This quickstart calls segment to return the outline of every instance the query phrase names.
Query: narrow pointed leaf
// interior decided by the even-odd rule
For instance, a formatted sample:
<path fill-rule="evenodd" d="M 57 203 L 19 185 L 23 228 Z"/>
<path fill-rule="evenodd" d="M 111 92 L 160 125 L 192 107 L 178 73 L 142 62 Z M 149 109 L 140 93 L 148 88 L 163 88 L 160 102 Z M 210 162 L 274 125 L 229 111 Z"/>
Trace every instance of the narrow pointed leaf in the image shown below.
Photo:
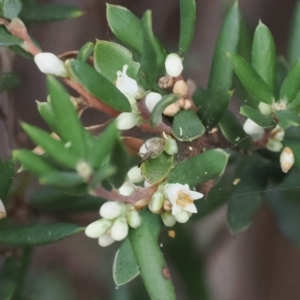
<path fill-rule="evenodd" d="M 21 45 L 23 42 L 23 40 L 10 34 L 4 27 L 5 26 L 0 26 L 0 47 L 5 47 L 17 45 Z"/>
<path fill-rule="evenodd" d="M 14 164 L 12 159 L 10 158 L 3 162 L 1 160 L 0 165 L 0 179 L 1 177 L 0 184 L 0 199 L 6 203 L 6 201 L 4 201 L 9 190 L 13 179 L 14 173 Z"/>
<path fill-rule="evenodd" d="M 276 50 L 274 40 L 272 35 L 269 30 L 263 23 L 259 22 L 259 24 L 256 29 L 253 40 L 252 49 L 252 65 L 257 72 L 273 92 L 275 88 L 276 74 Z"/>
<path fill-rule="evenodd" d="M 300 116 L 296 113 L 290 110 L 280 110 L 276 112 L 276 116 L 278 120 L 279 125 L 284 129 L 285 129 L 291 126 L 300 126 Z"/>
<path fill-rule="evenodd" d="M 130 104 L 127 98 L 116 88 L 112 82 L 111 82 L 105 77 L 99 73 L 93 68 L 87 64 L 81 61 L 75 60 L 69 61 L 69 69 L 71 73 L 72 79 L 80 83 L 89 93 L 96 97 L 101 101 L 105 103 L 109 106 L 119 111 L 126 112 L 130 112 L 131 108 Z"/>
<path fill-rule="evenodd" d="M 273 114 L 269 115 L 264 115 L 260 113 L 261 112 L 248 106 L 242 106 L 240 109 L 240 113 L 245 116 L 249 118 L 253 121 L 260 126 L 264 128 L 271 128 L 275 126 L 274 117 L 274 115 Z"/>
<path fill-rule="evenodd" d="M 291 26 L 291 31 L 289 39 L 288 48 L 288 57 L 290 65 L 292 65 L 296 63 L 300 56 L 300 2 L 298 1 L 295 3 L 293 16 Z"/>
<path fill-rule="evenodd" d="M 84 61 L 84 62 L 88 60 L 91 55 L 93 54 L 94 50 L 94 44 L 92 42 L 88 42 L 84 44 L 79 51 L 76 58 L 78 60 Z"/>
<path fill-rule="evenodd" d="M 237 75 L 246 89 L 258 102 L 262 102 L 272 104 L 274 100 L 274 96 L 271 90 L 267 84 L 263 80 L 250 64 L 239 55 L 233 53 L 229 53 L 228 56 Z"/>
<path fill-rule="evenodd" d="M 5 73 L 7 74 L 2 74 L 0 77 L 0 93 L 4 92 L 4 91 L 13 89 L 14 88 L 19 85 L 21 81 L 17 75 L 13 73 Z"/>
<path fill-rule="evenodd" d="M 84 182 L 83 178 L 78 175 L 77 173 L 73 172 L 53 172 L 45 175 L 41 177 L 40 178 L 39 180 L 41 184 L 50 185 L 56 187 L 72 187 Z"/>
<path fill-rule="evenodd" d="M 196 5 L 195 0 L 180 0 L 180 29 L 179 48 L 179 52 L 182 56 L 186 53 L 190 46 L 193 40 L 196 22 Z"/>

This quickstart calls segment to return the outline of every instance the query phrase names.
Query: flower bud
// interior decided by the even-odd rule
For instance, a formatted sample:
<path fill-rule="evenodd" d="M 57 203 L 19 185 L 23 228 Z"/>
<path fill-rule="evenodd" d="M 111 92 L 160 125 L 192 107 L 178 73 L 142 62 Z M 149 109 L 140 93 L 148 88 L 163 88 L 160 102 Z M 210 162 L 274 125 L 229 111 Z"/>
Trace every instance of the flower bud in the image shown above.
<path fill-rule="evenodd" d="M 165 146 L 164 150 L 167 154 L 172 155 L 176 154 L 178 152 L 178 148 L 177 144 L 175 140 L 171 138 L 167 138 L 169 139 L 166 139 Z"/>
<path fill-rule="evenodd" d="M 162 97 L 159 93 L 151 92 L 146 96 L 145 102 L 146 106 L 150 113 L 151 112 L 152 112 L 157 103 L 162 99 Z"/>
<path fill-rule="evenodd" d="M 92 174 L 93 173 L 93 169 L 92 168 L 87 162 L 83 161 L 79 161 L 76 166 L 76 170 L 79 176 L 85 179 L 86 180 L 88 180 Z"/>
<path fill-rule="evenodd" d="M 258 107 L 260 111 L 263 115 L 270 115 L 272 112 L 272 106 L 266 103 L 262 102 L 260 102 L 258 106 Z"/>
<path fill-rule="evenodd" d="M 112 236 L 106 233 L 105 233 L 101 235 L 98 240 L 99 245 L 103 247 L 106 247 L 110 245 L 116 241 L 111 237 Z"/>
<path fill-rule="evenodd" d="M 280 157 L 280 160 L 281 168 L 284 173 L 286 173 L 290 170 L 293 165 L 295 161 L 294 155 L 291 149 L 292 148 L 286 147 L 282 150 Z"/>
<path fill-rule="evenodd" d="M 61 77 L 67 77 L 68 74 L 67 69 L 63 61 L 60 60 L 57 56 L 52 53 L 44 52 L 40 53 L 39 53 L 34 56 L 34 60 L 36 64 L 40 71 L 46 74 L 49 74 Z"/>
<path fill-rule="evenodd" d="M 152 184 L 145 180 L 144 183 L 144 187 L 147 188 L 152 186 L 154 184 Z"/>
<path fill-rule="evenodd" d="M 3 203 L 1 199 L 0 200 L 0 219 L 7 217 L 6 216 L 6 210 Z"/>
<path fill-rule="evenodd" d="M 132 195 L 135 191 L 135 189 L 134 185 L 128 182 L 125 182 L 118 190 L 120 195 L 128 196 Z"/>
<path fill-rule="evenodd" d="M 266 145 L 267 149 L 268 149 L 273 152 L 280 152 L 283 147 L 282 143 L 276 139 L 269 138 L 267 143 Z"/>
<path fill-rule="evenodd" d="M 179 55 L 175 53 L 172 53 L 168 55 L 165 61 L 165 68 L 168 75 L 173 77 L 177 77 L 181 74 L 183 70 L 182 59 Z"/>
<path fill-rule="evenodd" d="M 158 191 L 156 191 L 152 196 L 150 201 L 148 205 L 149 209 L 154 213 L 159 213 L 161 210 L 163 206 L 165 199 L 164 194 L 162 192 Z"/>
<path fill-rule="evenodd" d="M 128 225 L 132 228 L 138 228 L 141 224 L 141 218 L 138 212 L 134 209 L 133 209 L 129 211 L 128 211 L 126 215 L 126 219 L 128 223 Z"/>
<path fill-rule="evenodd" d="M 174 94 L 178 94 L 185 98 L 188 96 L 188 86 L 184 80 L 182 79 L 177 81 L 176 81 L 173 87 L 173 92 Z"/>
<path fill-rule="evenodd" d="M 174 216 L 169 212 L 163 212 L 165 213 L 161 214 L 162 219 L 165 226 L 170 227 L 174 226 L 176 222 L 176 220 Z"/>
<path fill-rule="evenodd" d="M 264 128 L 260 126 L 254 122 L 252 120 L 248 118 L 244 124 L 243 127 L 244 131 L 248 134 L 254 139 L 252 140 L 258 140 L 262 138 L 264 134 Z"/>
<path fill-rule="evenodd" d="M 123 213 L 125 212 L 126 208 L 125 204 L 115 201 L 111 201 L 104 203 L 101 207 L 99 212 L 102 217 L 106 219 L 110 220 L 114 219 L 118 217 Z"/>
<path fill-rule="evenodd" d="M 163 114 L 167 116 L 171 116 L 171 117 L 176 115 L 180 110 L 180 107 L 174 103 L 172 104 L 171 104 L 164 110 Z"/>
<path fill-rule="evenodd" d="M 191 109 L 192 105 L 192 103 L 190 99 L 186 99 L 185 101 L 184 108 L 183 106 L 184 110 L 188 110 Z"/>
<path fill-rule="evenodd" d="M 93 238 L 98 238 L 103 234 L 112 226 L 113 222 L 109 220 L 105 219 L 100 219 L 88 225 L 85 230 L 85 233 L 88 237 Z"/>
<path fill-rule="evenodd" d="M 128 94 L 132 95 L 132 96 L 139 91 L 139 88 L 137 83 L 134 79 L 129 77 L 127 74 L 128 65 L 124 65 L 123 68 L 122 72 L 120 71 L 117 72 L 117 76 L 116 87 L 124 94 Z"/>
<path fill-rule="evenodd" d="M 117 241 L 120 241 L 126 238 L 128 234 L 128 225 L 126 220 L 125 217 L 118 217 L 114 222 L 111 228 L 111 229 L 110 233 L 112 238 Z"/>
<path fill-rule="evenodd" d="M 144 176 L 142 175 L 141 170 L 138 166 L 136 166 L 132 167 L 128 172 L 127 175 L 130 182 L 134 183 L 138 183 L 144 180 Z"/>
<path fill-rule="evenodd" d="M 119 115 L 116 120 L 117 120 L 117 124 L 116 125 L 119 130 L 128 130 L 132 128 L 138 124 L 139 120 L 139 119 L 138 115 L 132 112 L 124 112 Z"/>
<path fill-rule="evenodd" d="M 180 212 L 174 215 L 175 218 L 177 222 L 181 223 L 185 223 L 189 220 L 190 216 L 189 212 L 185 211 L 186 210 L 181 210 Z"/>
<path fill-rule="evenodd" d="M 272 139 L 276 139 L 278 141 L 282 141 L 284 138 L 285 133 L 284 129 L 277 124 L 275 128 L 271 131 L 271 137 Z"/>

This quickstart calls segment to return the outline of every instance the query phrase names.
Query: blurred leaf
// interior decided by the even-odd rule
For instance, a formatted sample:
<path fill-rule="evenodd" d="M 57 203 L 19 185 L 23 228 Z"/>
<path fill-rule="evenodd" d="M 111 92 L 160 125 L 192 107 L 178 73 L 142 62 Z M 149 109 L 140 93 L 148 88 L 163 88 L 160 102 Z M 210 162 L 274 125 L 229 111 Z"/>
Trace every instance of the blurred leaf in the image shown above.
<path fill-rule="evenodd" d="M 93 68 L 87 64 L 81 61 L 75 60 L 69 61 L 69 71 L 70 69 L 72 79 L 78 82 L 91 94 L 109 106 L 119 111 L 124 112 L 131 112 L 131 107 L 129 102 L 125 95 L 124 95 L 105 77 L 99 73 Z"/>
<path fill-rule="evenodd" d="M 239 38 L 240 24 L 240 17 L 239 12 L 238 3 L 236 0 L 229 10 L 226 16 L 221 30 L 219 34 L 213 58 L 209 80 L 208 87 L 208 91 L 219 91 L 217 90 L 229 91 L 232 87 L 233 70 L 230 61 L 226 55 L 227 52 L 236 53 L 238 45 Z"/>
<path fill-rule="evenodd" d="M 241 125 L 238 121 L 235 116 L 231 111 L 227 110 L 226 110 L 222 118 L 219 123 L 220 128 L 222 132 L 226 139 L 230 141 L 233 145 L 241 148 L 245 150 L 249 150 L 252 149 L 252 141 L 250 137 L 246 134 Z"/>
<path fill-rule="evenodd" d="M 9 49 L 19 55 L 25 58 L 29 59 L 33 59 L 34 56 L 30 53 L 26 51 L 22 48 L 20 46 L 14 45 L 13 46 L 9 46 Z"/>
<path fill-rule="evenodd" d="M 81 47 L 77 55 L 76 59 L 84 62 L 88 60 L 91 55 L 93 55 L 94 49 L 94 44 L 91 42 L 87 42 Z"/>
<path fill-rule="evenodd" d="M 228 160 L 228 154 L 224 151 L 220 149 L 216 149 L 212 150 L 209 150 L 198 155 L 194 157 L 180 163 L 170 172 L 166 180 L 170 183 L 176 183 L 187 184 L 192 187 L 197 185 L 208 181 L 212 179 L 216 179 L 223 174 Z"/>
<path fill-rule="evenodd" d="M 285 129 L 291 126 L 299 126 L 300 124 L 300 119 L 299 115 L 294 112 L 290 110 L 279 110 L 276 112 L 276 116 L 278 120 L 279 125 L 284 129 Z"/>
<path fill-rule="evenodd" d="M 196 5 L 195 0 L 180 0 L 180 30 L 179 47 L 179 51 L 180 55 L 184 55 L 187 51 L 193 41 L 196 22 Z"/>
<path fill-rule="evenodd" d="M 84 137 L 84 129 L 77 115 L 74 105 L 70 102 L 70 97 L 60 83 L 52 76 L 48 75 L 47 77 L 48 89 L 50 94 L 51 104 L 52 109 L 56 118 L 56 123 L 55 127 L 59 130 L 55 132 L 61 137 L 61 138 L 64 143 L 71 143 L 70 148 L 75 152 L 82 158 L 86 158 L 86 145 Z"/>
<path fill-rule="evenodd" d="M 129 237 L 135 256 L 140 268 L 140 273 L 149 295 L 151 299 L 162 300 L 175 300 L 174 288 L 170 279 L 169 270 L 168 270 L 159 246 L 155 237 L 152 232 L 153 224 L 151 227 L 151 219 L 158 220 L 160 217 L 146 210 L 142 212 L 142 225 L 136 229 L 129 232 Z"/>
<path fill-rule="evenodd" d="M 16 74 L 12 73 L 5 73 L 0 76 L 0 93 L 4 92 L 4 91 L 12 89 L 19 85 L 21 82 L 19 78 Z"/>
<path fill-rule="evenodd" d="M 123 285 L 129 282 L 139 275 L 139 267 L 138 265 L 135 257 L 133 251 L 130 241 L 127 237 L 122 244 L 120 248 L 116 253 L 114 260 L 113 267 L 113 278 L 115 283 L 118 287 Z"/>
<path fill-rule="evenodd" d="M 0 159 L 0 198 L 6 205 L 6 201 L 4 201 L 9 190 L 13 179 L 14 173 L 14 164 L 12 159 L 10 158 L 3 162 Z"/>
<path fill-rule="evenodd" d="M 195 112 L 191 110 L 182 110 L 174 116 L 172 128 L 172 132 L 175 137 L 177 140 L 185 142 L 186 141 L 190 142 L 200 137 L 204 134 L 205 130 L 205 129 L 202 123 L 199 119 Z"/>
<path fill-rule="evenodd" d="M 299 90 L 300 86 L 300 58 L 293 66 L 283 82 L 280 91 L 280 100 L 286 100 L 289 102 L 293 100 Z"/>
<path fill-rule="evenodd" d="M 1 13 L 5 18 L 10 19 L 16 18 L 20 12 L 22 8 L 22 2 L 19 0 L 2 0 L 2 4 Z"/>
<path fill-rule="evenodd" d="M 127 74 L 130 77 L 136 80 L 139 68 L 139 63 L 134 62 L 132 58 L 132 53 L 124 47 L 116 43 L 111 42 L 107 41 L 100 41 L 102 40 L 96 42 L 96 45 L 94 51 L 94 63 L 96 70 L 106 77 L 109 81 L 114 82 L 117 80 L 117 72 L 122 70 L 124 65 L 128 65 Z"/>
<path fill-rule="evenodd" d="M 60 223 L 54 224 L 45 224 L 26 226 L 0 229 L 0 243 L 8 245 L 29 246 L 37 246 L 49 244 L 54 243 L 68 237 L 72 235 L 80 232 L 84 229 L 74 224 Z"/>
<path fill-rule="evenodd" d="M 173 103 L 179 100 L 180 96 L 175 94 L 171 94 L 164 96 L 155 106 L 152 112 L 151 113 L 150 123 L 152 127 L 161 123 L 162 121 L 162 114 L 165 109 L 168 106 Z"/>
<path fill-rule="evenodd" d="M 273 93 L 275 88 L 276 72 L 276 50 L 274 40 L 272 35 L 268 28 L 260 21 L 256 29 L 254 36 L 252 47 L 252 65 L 257 72 L 260 76 L 270 88 Z"/>
<path fill-rule="evenodd" d="M 155 184 L 164 180 L 169 173 L 173 166 L 173 156 L 169 155 L 165 152 L 162 152 L 160 155 L 154 158 L 151 158 L 141 164 L 141 170 L 142 174 L 149 183 L 154 184 Z"/>
<path fill-rule="evenodd" d="M 140 55 L 142 54 L 143 44 L 143 38 L 142 25 L 140 20 L 132 13 L 126 8 L 118 5 L 107 4 L 107 17 L 108 23 L 110 28 L 117 38 L 119 38 L 123 43 L 131 48 L 135 51 Z"/>
<path fill-rule="evenodd" d="M 28 22 L 46 22 L 59 21 L 79 17 L 84 13 L 75 6 L 55 4 L 40 4 L 38 5 L 28 5 L 24 6 L 19 16 L 23 21 Z"/>
<path fill-rule="evenodd" d="M 113 166 L 107 165 L 103 165 L 98 171 L 94 173 L 93 177 L 91 182 L 89 182 L 89 188 L 91 191 L 98 186 L 101 185 L 102 182 L 113 175 L 117 172 L 117 169 Z"/>
<path fill-rule="evenodd" d="M 230 60 L 237 75 L 246 89 L 258 102 L 262 102 L 272 104 L 274 99 L 274 95 L 269 87 L 249 63 L 245 61 L 242 57 L 238 55 L 233 53 L 229 53 L 228 56 Z"/>
<path fill-rule="evenodd" d="M 84 179 L 76 173 L 74 172 L 53 172 L 45 175 L 41 177 L 40 178 L 39 180 L 41 184 L 49 185 L 57 187 L 72 187 L 84 182 Z"/>
<path fill-rule="evenodd" d="M 0 47 L 6 47 L 16 45 L 21 45 L 23 42 L 23 40 L 10 34 L 5 28 L 4 26 L 0 26 Z"/>
<path fill-rule="evenodd" d="M 280 91 L 283 82 L 287 76 L 290 69 L 289 63 L 288 63 L 284 57 L 280 56 L 277 58 L 276 67 L 277 72 L 276 79 L 276 86 L 275 93 L 276 99 L 279 99 Z"/>
<path fill-rule="evenodd" d="M 260 126 L 264 128 L 271 128 L 275 126 L 274 117 L 274 115 L 264 115 L 258 110 L 252 108 L 248 106 L 241 106 L 240 110 L 240 114 L 241 114 L 249 118 L 253 121 Z"/>
<path fill-rule="evenodd" d="M 288 46 L 288 57 L 290 65 L 293 65 L 299 59 L 300 55 L 300 2 L 296 1 L 294 8 L 293 16 L 291 25 L 291 29 Z"/>

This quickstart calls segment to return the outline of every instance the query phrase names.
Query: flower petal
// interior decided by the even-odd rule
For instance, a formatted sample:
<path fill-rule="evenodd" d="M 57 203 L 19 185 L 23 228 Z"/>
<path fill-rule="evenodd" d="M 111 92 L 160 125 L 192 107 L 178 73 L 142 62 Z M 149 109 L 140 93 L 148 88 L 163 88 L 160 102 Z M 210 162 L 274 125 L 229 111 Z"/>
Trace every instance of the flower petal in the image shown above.
<path fill-rule="evenodd" d="M 188 204 L 190 205 L 186 205 L 184 208 L 185 211 L 192 213 L 197 213 L 197 209 L 195 205 L 193 204 Z"/>

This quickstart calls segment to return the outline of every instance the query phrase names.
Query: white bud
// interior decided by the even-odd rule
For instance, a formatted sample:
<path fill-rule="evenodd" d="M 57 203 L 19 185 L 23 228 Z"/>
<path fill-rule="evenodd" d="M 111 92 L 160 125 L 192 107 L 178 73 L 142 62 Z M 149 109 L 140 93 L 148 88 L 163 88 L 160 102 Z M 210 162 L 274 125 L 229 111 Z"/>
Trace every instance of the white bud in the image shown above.
<path fill-rule="evenodd" d="M 138 124 L 139 120 L 139 119 L 138 115 L 132 112 L 124 112 L 119 115 L 116 120 L 117 120 L 117 124 L 116 125 L 119 130 L 127 130 L 132 128 Z"/>
<path fill-rule="evenodd" d="M 106 233 L 105 233 L 99 237 L 98 242 L 100 246 L 105 247 L 109 246 L 110 245 L 116 241 L 111 237 L 112 236 Z"/>
<path fill-rule="evenodd" d="M 190 216 L 189 212 L 185 211 L 186 210 L 181 210 L 180 212 L 174 215 L 175 218 L 177 222 L 181 223 L 185 223 L 189 220 Z"/>
<path fill-rule="evenodd" d="M 126 208 L 125 204 L 115 201 L 111 201 L 104 203 L 101 207 L 99 212 L 102 217 L 106 219 L 110 220 L 114 219 L 118 217 L 123 213 L 125 212 Z"/>
<path fill-rule="evenodd" d="M 283 128 L 278 125 L 276 125 L 276 126 L 271 132 L 271 138 L 276 139 L 278 141 L 282 141 L 284 138 L 285 132 Z"/>
<path fill-rule="evenodd" d="M 128 182 L 126 182 L 118 189 L 119 193 L 120 194 L 124 196 L 128 196 L 132 195 L 135 191 L 135 186 L 132 184 Z"/>
<path fill-rule="evenodd" d="M 176 154 L 178 152 L 178 148 L 177 144 L 175 140 L 171 138 L 167 138 L 169 139 L 166 139 L 165 146 L 164 150 L 167 154 L 172 155 Z"/>
<path fill-rule="evenodd" d="M 105 219 L 100 219 L 88 225 L 85 230 L 85 233 L 88 237 L 93 238 L 98 238 L 103 234 L 112 226 L 113 222 L 109 220 Z"/>
<path fill-rule="evenodd" d="M 126 217 L 128 223 L 130 227 L 136 229 L 134 228 L 138 228 L 141 224 L 141 218 L 138 212 L 134 209 L 127 212 Z"/>
<path fill-rule="evenodd" d="M 152 112 L 157 103 L 162 99 L 162 97 L 159 93 L 151 92 L 146 96 L 145 102 L 147 109 L 148 107 L 149 112 Z"/>
<path fill-rule="evenodd" d="M 6 216 L 6 210 L 3 203 L 1 199 L 0 200 L 0 219 L 7 217 Z"/>
<path fill-rule="evenodd" d="M 36 64 L 40 71 L 46 74 L 49 74 L 61 77 L 67 77 L 68 73 L 65 65 L 63 61 L 60 60 L 57 56 L 52 53 L 42 52 L 44 53 L 39 53 L 34 56 L 34 60 Z"/>
<path fill-rule="evenodd" d="M 177 77 L 182 73 L 183 69 L 182 59 L 179 55 L 175 53 L 172 53 L 168 55 L 165 61 L 165 68 L 168 75 L 173 77 Z"/>
<path fill-rule="evenodd" d="M 147 188 L 152 186 L 154 184 L 152 184 L 145 180 L 144 183 L 144 187 Z"/>
<path fill-rule="evenodd" d="M 164 194 L 162 192 L 158 191 L 156 191 L 152 196 L 150 201 L 148 205 L 149 209 L 154 213 L 159 213 L 161 210 L 163 206 L 165 199 Z"/>
<path fill-rule="evenodd" d="M 260 126 L 254 122 L 250 119 L 248 118 L 245 122 L 243 126 L 244 131 L 248 134 L 254 139 L 252 140 L 258 140 L 262 138 L 264 134 L 264 128 Z"/>
<path fill-rule="evenodd" d="M 175 225 L 176 221 L 175 217 L 169 212 L 165 212 L 161 214 L 162 219 L 165 226 L 170 227 L 171 227 Z"/>
<path fill-rule="evenodd" d="M 260 102 L 258 106 L 258 107 L 260 111 L 263 115 L 269 115 L 273 112 L 272 107 L 272 106 L 266 103 L 262 102 Z"/>
<path fill-rule="evenodd" d="M 129 102 L 131 106 L 137 105 L 136 104 L 137 102 L 133 95 L 127 93 L 123 94 L 125 95 Z"/>
<path fill-rule="evenodd" d="M 139 88 L 137 83 L 134 79 L 129 77 L 127 74 L 128 65 L 124 65 L 123 68 L 122 72 L 120 71 L 117 72 L 117 76 L 116 87 L 124 94 L 128 94 L 132 95 L 132 96 L 139 91 Z"/>
<path fill-rule="evenodd" d="M 284 173 L 286 173 L 290 170 L 293 165 L 295 161 L 294 155 L 291 149 L 292 148 L 286 147 L 282 150 L 280 157 L 280 160 L 281 168 Z"/>
<path fill-rule="evenodd" d="M 282 143 L 276 139 L 269 138 L 267 143 L 266 145 L 267 149 L 268 149 L 273 152 L 280 152 L 283 147 Z"/>
<path fill-rule="evenodd" d="M 126 217 L 118 217 L 114 222 L 111 228 L 111 229 L 110 233 L 112 238 L 117 241 L 120 241 L 126 238 L 128 234 L 128 230 L 129 230 L 127 222 L 125 218 Z"/>
<path fill-rule="evenodd" d="M 88 180 L 92 174 L 93 173 L 93 169 L 92 168 L 87 162 L 83 161 L 79 161 L 76 166 L 76 170 L 79 176 L 85 179 L 86 180 Z"/>
<path fill-rule="evenodd" d="M 144 180 L 144 176 L 142 175 L 141 170 L 138 166 L 136 166 L 132 167 L 128 172 L 127 175 L 130 182 L 134 183 L 138 183 Z"/>

